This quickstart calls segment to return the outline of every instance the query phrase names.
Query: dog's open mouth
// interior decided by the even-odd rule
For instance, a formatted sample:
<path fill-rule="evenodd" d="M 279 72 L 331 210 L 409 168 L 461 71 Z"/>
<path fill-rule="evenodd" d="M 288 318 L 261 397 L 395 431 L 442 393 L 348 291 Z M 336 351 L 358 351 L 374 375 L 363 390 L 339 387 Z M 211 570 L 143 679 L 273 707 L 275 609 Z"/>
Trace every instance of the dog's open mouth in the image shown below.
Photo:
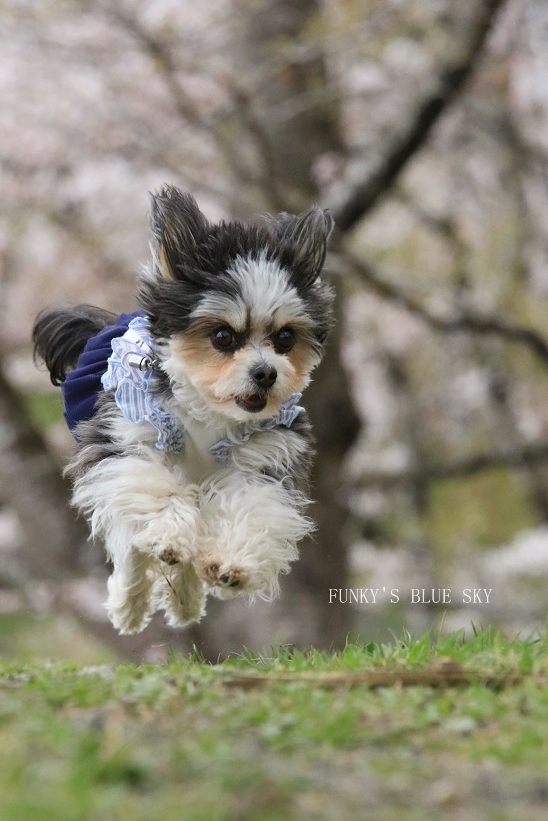
<path fill-rule="evenodd" d="M 264 395 L 257 393 L 244 396 L 240 396 L 236 397 L 236 404 L 241 408 L 251 413 L 256 413 L 261 411 L 266 407 L 267 399 Z"/>

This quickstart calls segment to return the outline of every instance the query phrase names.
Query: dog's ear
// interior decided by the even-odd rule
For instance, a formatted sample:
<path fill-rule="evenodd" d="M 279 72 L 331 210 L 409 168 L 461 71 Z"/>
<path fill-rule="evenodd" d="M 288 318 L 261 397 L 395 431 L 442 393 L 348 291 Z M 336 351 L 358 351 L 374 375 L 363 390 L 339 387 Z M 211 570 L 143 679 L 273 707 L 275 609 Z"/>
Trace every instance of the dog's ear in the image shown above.
<path fill-rule="evenodd" d="M 274 218 L 278 228 L 278 234 L 282 243 L 288 245 L 291 250 L 292 262 L 291 269 L 296 280 L 305 287 L 311 285 L 319 276 L 325 261 L 328 240 L 334 225 L 334 221 L 329 211 L 315 206 L 298 216 L 279 214 Z"/>
<path fill-rule="evenodd" d="M 151 194 L 151 225 L 153 237 L 153 250 L 155 266 L 159 275 L 166 279 L 176 279 L 178 270 L 184 262 L 191 258 L 196 247 L 206 236 L 211 226 L 201 211 L 192 195 L 173 186 L 164 186 L 158 194 Z"/>

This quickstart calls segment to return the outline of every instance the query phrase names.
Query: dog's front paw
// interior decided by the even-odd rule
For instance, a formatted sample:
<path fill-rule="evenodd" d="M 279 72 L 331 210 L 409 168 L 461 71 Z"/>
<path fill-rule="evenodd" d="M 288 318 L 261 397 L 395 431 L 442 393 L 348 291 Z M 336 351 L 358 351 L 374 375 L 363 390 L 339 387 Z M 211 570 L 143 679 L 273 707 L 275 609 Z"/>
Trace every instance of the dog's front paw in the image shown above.
<path fill-rule="evenodd" d="M 172 544 L 165 545 L 154 542 L 153 547 L 158 558 L 167 565 L 172 566 L 182 562 L 185 560 L 186 551 L 179 549 Z"/>
<path fill-rule="evenodd" d="M 155 558 L 168 565 L 174 565 L 179 563 L 192 561 L 196 553 L 196 548 L 198 529 L 198 511 L 192 499 L 180 498 L 174 495 L 162 510 L 151 511 L 147 519 L 143 516 L 145 524 L 135 535 L 133 539 L 133 546 L 142 553 Z"/>
<path fill-rule="evenodd" d="M 245 591 L 249 581 L 248 575 L 242 567 L 214 562 L 211 563 L 205 562 L 202 567 L 201 577 L 207 585 L 211 588 L 213 593 L 220 598 L 228 598 L 236 595 L 241 592 Z"/>
<path fill-rule="evenodd" d="M 271 598 L 278 593 L 278 572 L 279 568 L 269 567 L 266 562 L 256 563 L 254 555 L 231 554 L 227 544 L 220 540 L 214 543 L 201 543 L 199 554 L 195 562 L 198 575 L 211 595 L 221 599 L 230 599 L 242 594 Z"/>
<path fill-rule="evenodd" d="M 183 518 L 170 511 L 154 517 L 144 528 L 135 535 L 133 542 L 134 547 L 139 551 L 145 554 L 156 558 L 168 565 L 172 565 L 191 561 L 196 554 L 197 531 L 195 515 L 187 515 Z"/>

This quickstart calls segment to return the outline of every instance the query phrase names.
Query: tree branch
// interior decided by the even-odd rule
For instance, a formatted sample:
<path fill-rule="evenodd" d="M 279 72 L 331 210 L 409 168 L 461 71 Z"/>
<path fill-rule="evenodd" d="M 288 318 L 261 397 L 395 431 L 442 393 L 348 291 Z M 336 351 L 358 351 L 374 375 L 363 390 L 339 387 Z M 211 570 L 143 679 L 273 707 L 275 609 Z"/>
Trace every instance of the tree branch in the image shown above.
<path fill-rule="evenodd" d="M 339 202 L 332 202 L 331 209 L 339 232 L 344 235 L 374 206 L 380 195 L 389 189 L 402 169 L 427 140 L 441 115 L 453 101 L 472 73 L 482 51 L 498 10 L 505 0 L 485 0 L 479 13 L 474 27 L 467 40 L 465 50 L 460 60 L 455 63 L 444 67 L 440 74 L 436 90 L 427 95 L 416 107 L 416 112 L 404 133 L 399 135 L 373 168 L 367 171 L 364 177 L 353 186 Z"/>
<path fill-rule="evenodd" d="M 269 196 L 274 211 L 283 211 L 289 208 L 279 178 L 272 141 L 259 115 L 253 108 L 251 96 L 233 77 L 227 83 L 234 105 L 234 110 L 254 141 L 259 153 L 262 166 L 261 183 L 264 187 L 264 195 Z"/>
<path fill-rule="evenodd" d="M 420 466 L 397 472 L 369 472 L 361 474 L 357 480 L 357 487 L 362 488 L 374 486 L 387 490 L 404 485 L 419 482 L 423 483 L 458 478 L 469 477 L 488 470 L 499 468 L 507 468 L 515 470 L 540 464 L 548 461 L 548 442 L 540 442 L 521 447 L 481 454 L 442 464 L 424 464 Z"/>
<path fill-rule="evenodd" d="M 350 264 L 351 270 L 359 276 L 369 288 L 385 300 L 398 304 L 410 313 L 416 316 L 435 331 L 448 334 L 457 333 L 473 333 L 479 335 L 496 336 L 506 341 L 529 348 L 544 365 L 548 367 L 548 343 L 539 332 L 493 315 L 479 314 L 467 311 L 452 317 L 442 316 L 432 312 L 398 286 L 381 278 L 369 264 L 344 251 L 342 258 L 343 267 L 345 261 Z"/>
<path fill-rule="evenodd" d="M 246 164 L 239 158 L 231 140 L 223 135 L 217 119 L 213 117 L 205 117 L 200 113 L 192 99 L 184 91 L 178 79 L 179 67 L 166 43 L 146 29 L 134 14 L 118 7 L 109 5 L 105 10 L 134 40 L 155 65 L 163 78 L 166 89 L 170 97 L 176 113 L 180 120 L 190 125 L 203 135 L 208 133 L 217 145 L 235 175 L 246 182 L 255 182 Z"/>

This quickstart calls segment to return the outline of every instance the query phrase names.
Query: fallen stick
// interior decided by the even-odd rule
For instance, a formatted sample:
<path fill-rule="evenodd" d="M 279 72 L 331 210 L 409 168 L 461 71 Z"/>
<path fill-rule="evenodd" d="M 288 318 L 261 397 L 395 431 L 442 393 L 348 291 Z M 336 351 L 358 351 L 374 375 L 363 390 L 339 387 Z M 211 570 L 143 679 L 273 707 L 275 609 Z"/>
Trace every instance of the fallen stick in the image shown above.
<path fill-rule="evenodd" d="M 530 678 L 541 683 L 540 678 L 520 673 L 492 674 L 463 668 L 455 663 L 446 663 L 436 667 L 423 670 L 393 670 L 342 672 L 323 672 L 240 674 L 223 680 L 223 685 L 231 688 L 250 689 L 273 684 L 311 683 L 323 688 L 333 689 L 365 686 L 373 689 L 383 687 L 401 686 L 403 687 L 418 686 L 439 688 L 463 686 L 477 684 L 496 690 L 517 685 Z"/>

